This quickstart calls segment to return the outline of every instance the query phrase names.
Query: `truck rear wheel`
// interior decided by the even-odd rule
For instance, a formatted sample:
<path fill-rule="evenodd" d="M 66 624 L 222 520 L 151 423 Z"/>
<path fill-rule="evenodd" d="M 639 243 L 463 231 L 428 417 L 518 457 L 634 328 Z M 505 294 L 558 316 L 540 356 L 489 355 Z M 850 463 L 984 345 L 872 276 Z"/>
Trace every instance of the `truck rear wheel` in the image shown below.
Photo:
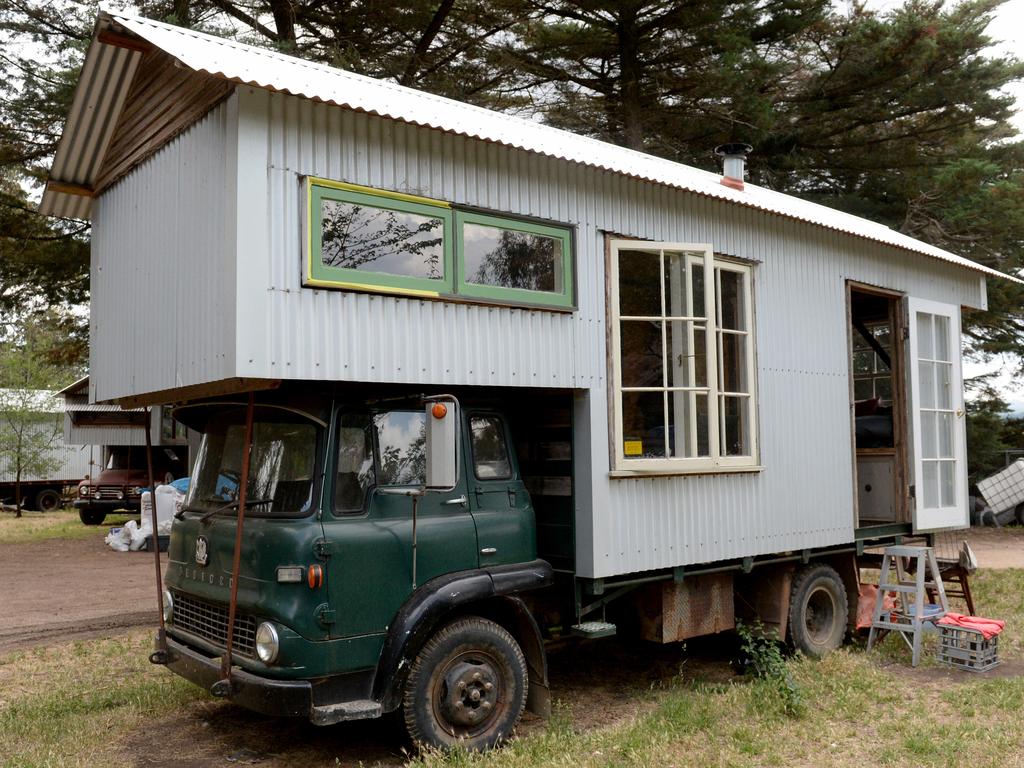
<path fill-rule="evenodd" d="M 100 525 L 104 520 L 106 516 L 106 513 L 101 511 L 86 509 L 81 509 L 79 512 L 81 522 L 86 525 L 94 526 L 95 525 Z"/>
<path fill-rule="evenodd" d="M 62 498 L 60 493 L 53 489 L 43 489 L 36 494 L 34 505 L 36 510 L 43 512 L 49 512 L 59 508 L 62 503 Z"/>
<path fill-rule="evenodd" d="M 841 646 L 846 633 L 848 618 L 848 605 L 845 587 L 840 576 L 832 567 L 823 564 L 809 565 L 799 572 L 793 582 L 791 594 L 788 625 L 790 637 L 794 646 L 809 657 L 819 659 Z"/>
<path fill-rule="evenodd" d="M 477 617 L 465 617 L 445 626 L 428 641 L 415 659 L 407 681 L 403 701 L 403 715 L 409 735 L 417 745 L 447 749 L 459 746 L 472 751 L 488 750 L 508 737 L 520 719 L 527 697 L 528 678 L 524 656 L 515 639 L 499 624 Z"/>

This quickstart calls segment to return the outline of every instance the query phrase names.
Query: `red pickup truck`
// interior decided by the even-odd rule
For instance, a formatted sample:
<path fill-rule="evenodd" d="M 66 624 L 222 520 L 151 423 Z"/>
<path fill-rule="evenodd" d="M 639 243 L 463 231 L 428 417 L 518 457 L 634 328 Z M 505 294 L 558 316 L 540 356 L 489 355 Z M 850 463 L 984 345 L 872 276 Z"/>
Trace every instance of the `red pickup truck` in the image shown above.
<path fill-rule="evenodd" d="M 120 510 L 135 512 L 140 510 L 142 492 L 149 487 L 148 470 L 145 447 L 113 447 L 105 468 L 94 478 L 88 477 L 79 483 L 73 506 L 78 509 L 81 521 L 87 525 L 100 525 L 108 513 Z M 154 481 L 158 483 L 170 481 L 187 475 L 187 465 L 178 448 L 159 447 L 153 449 Z"/>

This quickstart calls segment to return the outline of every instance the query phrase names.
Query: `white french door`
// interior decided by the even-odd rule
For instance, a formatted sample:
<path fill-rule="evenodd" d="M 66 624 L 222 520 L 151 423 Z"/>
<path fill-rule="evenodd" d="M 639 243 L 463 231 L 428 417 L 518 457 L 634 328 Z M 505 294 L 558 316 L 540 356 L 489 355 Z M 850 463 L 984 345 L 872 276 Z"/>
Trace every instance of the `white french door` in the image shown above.
<path fill-rule="evenodd" d="M 909 368 L 914 481 L 915 490 L 913 524 L 915 532 L 964 527 L 968 524 L 966 489 L 967 481 L 964 409 L 960 337 L 960 307 L 909 297 L 908 301 L 909 345 Z"/>

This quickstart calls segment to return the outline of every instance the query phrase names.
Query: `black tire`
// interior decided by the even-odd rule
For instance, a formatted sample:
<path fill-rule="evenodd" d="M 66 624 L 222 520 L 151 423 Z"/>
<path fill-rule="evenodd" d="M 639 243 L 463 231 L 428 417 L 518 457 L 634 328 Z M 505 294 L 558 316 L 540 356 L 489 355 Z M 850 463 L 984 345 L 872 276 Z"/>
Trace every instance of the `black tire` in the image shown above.
<path fill-rule="evenodd" d="M 842 646 L 848 623 L 848 603 L 845 586 L 840 576 L 831 566 L 820 564 L 807 566 L 799 572 L 793 582 L 790 601 L 788 626 L 790 639 L 795 648 L 811 658 L 819 659 Z"/>
<path fill-rule="evenodd" d="M 106 513 L 102 511 L 87 509 L 80 509 L 79 511 L 80 519 L 83 524 L 93 526 L 102 524 L 106 517 Z"/>
<path fill-rule="evenodd" d="M 35 509 L 41 512 L 51 512 L 61 507 L 63 502 L 61 494 L 57 491 L 53 489 L 42 489 L 36 496 L 34 502 Z"/>
<path fill-rule="evenodd" d="M 490 749 L 509 737 L 521 717 L 527 699 L 528 679 L 524 656 L 515 639 L 499 624 L 477 617 L 464 617 L 445 626 L 426 643 L 415 659 L 406 684 L 402 707 L 405 724 L 410 737 L 418 746 L 445 749 L 461 747 L 474 752 Z"/>

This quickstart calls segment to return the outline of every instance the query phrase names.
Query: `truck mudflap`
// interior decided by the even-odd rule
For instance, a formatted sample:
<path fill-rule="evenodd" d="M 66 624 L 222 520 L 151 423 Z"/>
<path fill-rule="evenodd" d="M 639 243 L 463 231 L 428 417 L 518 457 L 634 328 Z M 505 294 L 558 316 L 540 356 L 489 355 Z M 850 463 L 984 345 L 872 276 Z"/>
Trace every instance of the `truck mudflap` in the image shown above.
<path fill-rule="evenodd" d="M 391 711 L 400 705 L 406 679 L 413 660 L 423 645 L 448 615 L 465 606 L 549 586 L 553 583 L 554 573 L 551 565 L 542 559 L 529 562 L 456 572 L 437 577 L 419 587 L 400 609 L 389 627 L 374 679 L 373 699 L 381 702 L 385 711 Z M 537 687 L 537 695 L 530 703 L 531 712 L 549 710 L 547 671 L 539 629 L 531 616 L 527 622 L 519 617 L 520 628 L 533 634 L 523 646 L 531 676 L 531 688 Z M 517 613 L 529 613 L 516 600 Z"/>
<path fill-rule="evenodd" d="M 264 678 L 234 667 L 231 674 L 232 689 L 228 698 L 239 705 L 260 713 L 276 716 L 295 716 L 313 719 L 312 687 L 310 681 L 287 681 Z M 220 658 L 210 657 L 167 636 L 166 640 L 168 653 L 165 665 L 180 676 L 208 691 L 221 679 Z"/>

